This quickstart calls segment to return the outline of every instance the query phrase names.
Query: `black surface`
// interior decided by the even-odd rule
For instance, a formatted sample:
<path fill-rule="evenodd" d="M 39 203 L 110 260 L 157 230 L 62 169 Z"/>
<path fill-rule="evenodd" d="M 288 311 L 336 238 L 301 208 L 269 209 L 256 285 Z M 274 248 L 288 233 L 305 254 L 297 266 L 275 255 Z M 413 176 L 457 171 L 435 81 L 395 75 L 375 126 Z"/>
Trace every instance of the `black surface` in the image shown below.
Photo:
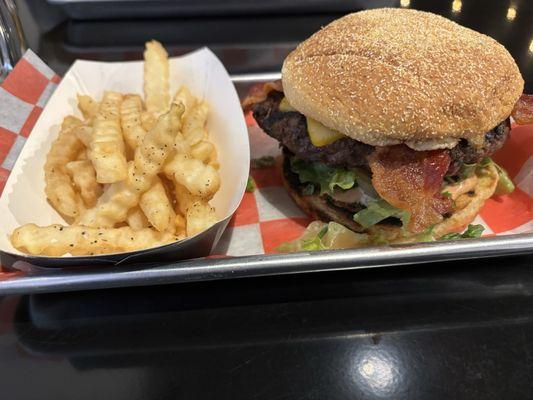
<path fill-rule="evenodd" d="M 203 16 L 185 16 L 181 18 L 152 18 L 129 20 L 120 19 L 99 21 L 79 19 L 63 21 L 58 17 L 45 16 L 41 0 L 26 0 L 37 23 L 43 26 L 41 34 L 31 36 L 30 44 L 58 74 L 63 74 L 75 58 L 106 60 L 141 59 L 144 41 L 153 38 L 162 41 L 173 55 L 183 54 L 200 46 L 209 46 L 219 57 L 231 73 L 264 72 L 279 71 L 284 58 L 297 44 L 328 23 L 349 11 L 356 11 L 363 5 L 388 4 L 384 1 L 334 1 L 328 9 L 320 0 L 320 10 L 315 7 L 301 8 L 301 13 L 295 13 L 288 0 L 283 12 L 260 15 L 256 13 L 246 16 L 240 12 L 230 13 L 229 7 L 224 14 L 203 12 Z M 463 25 L 491 36 L 504 45 L 515 58 L 526 81 L 526 92 L 533 93 L 533 0 L 455 0 L 409 0 L 410 7 L 443 15 Z M 517 12 L 514 20 L 507 19 L 508 9 L 512 5 Z M 461 4 L 460 12 L 452 11 L 452 3 Z M 49 14 L 58 9 L 52 7 Z M 155 8 L 158 2 L 151 2 Z"/>
<path fill-rule="evenodd" d="M 101 291 L 0 298 L 0 397 L 7 399 L 309 399 L 529 399 L 533 397 L 533 255 L 521 257 L 389 268 L 374 270 Z M 132 21 L 126 24 L 65 22 L 38 37 L 36 51 L 61 74 L 76 57 L 103 59 L 136 58 L 147 35 L 162 39 L 176 54 L 201 44 L 210 44 L 232 72 L 277 70 L 288 50 L 336 14 L 277 18 L 250 20 L 239 18 L 219 31 L 215 18 L 207 31 L 202 19 L 195 19 L 184 32 L 180 21 Z M 520 64 L 528 92 L 532 93 L 533 52 L 527 50 L 533 37 L 533 1 L 463 1 L 461 13 L 451 14 L 451 1 L 411 1 L 412 7 L 435 11 L 490 35 L 503 42 Z M 516 5 L 518 15 L 512 23 L 504 17 L 510 2 Z M 36 19 L 45 14 L 41 9 Z"/>
<path fill-rule="evenodd" d="M 290 399 L 294 398 L 311 399 L 529 399 L 533 394 L 533 386 L 529 378 L 533 373 L 533 255 L 500 260 L 486 260 L 477 264 L 462 262 L 406 267 L 385 271 L 373 270 L 141 288 L 4 298 L 0 304 L 0 387 L 5 398 L 28 399 Z"/>

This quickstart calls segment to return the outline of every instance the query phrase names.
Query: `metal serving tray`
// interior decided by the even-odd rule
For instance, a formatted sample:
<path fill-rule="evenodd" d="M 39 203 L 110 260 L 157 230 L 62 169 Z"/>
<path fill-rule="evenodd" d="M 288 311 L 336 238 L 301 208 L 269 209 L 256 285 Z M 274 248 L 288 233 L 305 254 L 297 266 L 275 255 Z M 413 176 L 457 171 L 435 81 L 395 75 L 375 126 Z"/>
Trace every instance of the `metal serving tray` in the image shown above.
<path fill-rule="evenodd" d="M 294 253 L 289 254 L 263 255 L 216 259 L 197 259 L 172 263 L 135 265 L 122 267 L 58 270 L 41 269 L 28 267 L 28 275 L 9 279 L 0 282 L 0 295 L 38 293 L 98 289 L 119 287 L 153 285 L 276 275 L 359 269 L 429 263 L 443 261 L 507 256 L 528 253 L 533 254 L 533 233 L 476 239 L 426 243 L 398 246 L 386 246 L 344 250 Z"/>
<path fill-rule="evenodd" d="M 164 263 L 147 263 L 124 266 L 104 267 L 93 266 L 70 269 L 49 269 L 36 267 L 22 262 L 16 267 L 26 272 L 0 281 L 0 295 L 84 290 L 134 286 L 153 285 L 264 276 L 384 267 L 458 260 L 508 256 L 522 254 L 533 254 L 533 233 L 523 234 L 406 245 L 371 247 L 357 249 L 238 257 L 197 259 Z M 239 95 L 243 96 L 252 84 L 278 79 L 279 73 L 236 75 L 232 77 Z"/>

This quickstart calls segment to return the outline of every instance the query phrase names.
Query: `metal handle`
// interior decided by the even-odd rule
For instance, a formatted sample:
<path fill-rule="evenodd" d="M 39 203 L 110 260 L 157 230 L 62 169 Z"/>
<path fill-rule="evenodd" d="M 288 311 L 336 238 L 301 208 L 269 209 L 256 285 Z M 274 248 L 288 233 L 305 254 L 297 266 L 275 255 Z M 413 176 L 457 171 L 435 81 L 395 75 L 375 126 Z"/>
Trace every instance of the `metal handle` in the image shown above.
<path fill-rule="evenodd" d="M 0 81 L 3 81 L 8 74 L 13 68 L 16 63 L 22 56 L 26 48 L 26 43 L 21 24 L 18 15 L 16 5 L 13 0 L 0 0 Z"/>

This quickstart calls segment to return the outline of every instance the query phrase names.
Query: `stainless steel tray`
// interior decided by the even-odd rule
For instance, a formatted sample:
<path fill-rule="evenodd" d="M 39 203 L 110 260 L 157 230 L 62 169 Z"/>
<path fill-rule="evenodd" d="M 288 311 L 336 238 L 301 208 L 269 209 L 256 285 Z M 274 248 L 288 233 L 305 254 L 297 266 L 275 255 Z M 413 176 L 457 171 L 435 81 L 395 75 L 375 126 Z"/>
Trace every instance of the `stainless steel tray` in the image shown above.
<path fill-rule="evenodd" d="M 153 285 L 276 275 L 359 269 L 429 263 L 441 261 L 495 257 L 522 254 L 533 254 L 533 233 L 476 239 L 426 243 L 400 246 L 387 246 L 345 250 L 266 255 L 216 259 L 197 259 L 173 263 L 136 265 L 125 267 L 100 268 L 65 270 L 55 270 L 31 268 L 28 275 L 0 281 L 0 295 L 83 290 L 133 286 Z"/>
<path fill-rule="evenodd" d="M 213 259 L 197 259 L 167 263 L 148 263 L 111 267 L 82 267 L 68 270 L 46 269 L 22 263 L 18 268 L 26 270 L 25 274 L 0 281 L 0 295 L 100 289 L 106 288 L 165 284 L 264 276 L 358 269 L 418 264 L 429 264 L 434 262 L 495 257 L 523 254 L 533 254 L 533 233 L 465 240 L 447 241 L 396 246 L 384 246 L 345 250 L 266 255 Z M 232 78 L 241 97 L 253 83 L 279 79 L 279 73 L 232 76 Z"/>

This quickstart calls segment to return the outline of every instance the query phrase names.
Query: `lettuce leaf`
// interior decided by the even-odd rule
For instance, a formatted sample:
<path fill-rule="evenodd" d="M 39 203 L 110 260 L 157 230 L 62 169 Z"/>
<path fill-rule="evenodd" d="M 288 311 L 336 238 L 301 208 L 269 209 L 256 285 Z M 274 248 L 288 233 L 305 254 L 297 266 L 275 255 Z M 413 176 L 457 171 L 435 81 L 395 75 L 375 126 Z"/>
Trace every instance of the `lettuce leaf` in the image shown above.
<path fill-rule="evenodd" d="M 486 166 L 492 165 L 496 168 L 499 178 L 495 193 L 496 195 L 500 195 L 512 193 L 515 188 L 515 186 L 505 169 L 504 169 L 496 163 L 489 157 L 485 157 L 483 160 L 476 164 L 463 164 L 458 172 L 457 176 L 445 176 L 445 182 L 454 183 L 467 178 L 474 174 L 482 174 L 486 173 Z"/>
<path fill-rule="evenodd" d="M 515 187 L 506 170 L 501 167 L 490 158 L 486 156 L 479 164 L 480 167 L 484 167 L 490 165 L 494 165 L 498 173 L 499 177 L 495 192 L 496 195 L 510 194 L 514 191 Z"/>
<path fill-rule="evenodd" d="M 326 225 L 317 233 L 315 237 L 308 239 L 302 241 L 302 250 L 312 251 L 317 250 L 322 250 L 327 248 L 323 245 L 321 240 L 327 232 L 328 230 L 328 226 Z"/>
<path fill-rule="evenodd" d="M 256 188 L 256 186 L 255 182 L 251 176 L 249 176 L 247 182 L 245 191 L 248 192 L 254 192 Z"/>
<path fill-rule="evenodd" d="M 367 228 L 378 223 L 383 220 L 390 217 L 396 217 L 401 219 L 403 227 L 406 227 L 409 221 L 410 216 L 409 212 L 395 207 L 391 205 L 383 199 L 379 199 L 368 203 L 367 208 L 364 209 L 355 214 L 353 218 L 355 222 L 359 223 L 362 227 Z"/>
<path fill-rule="evenodd" d="M 443 236 L 438 240 L 450 240 L 470 238 L 480 238 L 484 230 L 483 226 L 479 224 L 469 224 L 467 229 L 462 233 L 451 233 Z"/>
<path fill-rule="evenodd" d="M 356 172 L 337 168 L 333 168 L 319 162 L 307 162 L 292 156 L 290 162 L 292 171 L 298 175 L 301 183 L 311 183 L 318 186 L 320 190 L 320 195 L 327 193 L 331 194 L 336 186 L 346 190 L 352 188 L 356 183 Z"/>
<path fill-rule="evenodd" d="M 320 221 L 313 221 L 308 226 L 300 237 L 292 241 L 284 243 L 277 247 L 275 251 L 282 252 L 287 252 L 310 251 L 338 249 L 355 248 L 372 244 L 370 235 L 356 233 L 348 229 L 342 225 L 334 222 L 325 223 Z"/>
<path fill-rule="evenodd" d="M 274 157 L 270 156 L 264 156 L 259 158 L 253 159 L 250 161 L 250 165 L 252 169 L 261 169 L 270 167 L 274 165 L 275 161 Z"/>

